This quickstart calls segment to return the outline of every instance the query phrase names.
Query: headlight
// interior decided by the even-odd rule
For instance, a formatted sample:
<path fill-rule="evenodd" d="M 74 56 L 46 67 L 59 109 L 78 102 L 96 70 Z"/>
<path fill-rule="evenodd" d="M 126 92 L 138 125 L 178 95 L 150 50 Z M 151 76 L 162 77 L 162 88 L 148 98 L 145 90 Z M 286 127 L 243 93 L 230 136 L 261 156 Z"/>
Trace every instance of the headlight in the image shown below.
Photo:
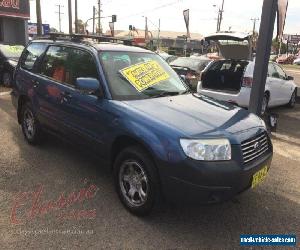
<path fill-rule="evenodd" d="M 264 120 L 262 118 L 261 120 L 262 125 L 267 131 L 267 126 Z"/>
<path fill-rule="evenodd" d="M 180 143 L 183 150 L 187 156 L 191 158 L 196 160 L 209 161 L 220 161 L 231 160 L 231 145 L 228 139 L 194 139 L 196 140 L 190 139 L 180 139 Z"/>

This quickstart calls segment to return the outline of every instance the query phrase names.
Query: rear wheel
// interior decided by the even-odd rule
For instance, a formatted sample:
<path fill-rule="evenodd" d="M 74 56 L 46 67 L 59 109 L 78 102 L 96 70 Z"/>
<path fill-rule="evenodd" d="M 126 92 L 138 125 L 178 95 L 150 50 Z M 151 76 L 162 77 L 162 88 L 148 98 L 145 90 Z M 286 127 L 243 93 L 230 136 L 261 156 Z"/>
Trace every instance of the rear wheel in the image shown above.
<path fill-rule="evenodd" d="M 23 133 L 25 138 L 27 142 L 34 145 L 40 143 L 42 139 L 42 131 L 38 121 L 33 111 L 33 109 L 30 103 L 28 102 L 23 105 L 21 113 L 21 124 Z"/>
<path fill-rule="evenodd" d="M 266 112 L 268 107 L 269 97 L 267 93 L 265 93 L 263 98 L 262 107 L 261 114 L 262 116 L 265 115 Z"/>
<path fill-rule="evenodd" d="M 288 104 L 288 107 L 293 108 L 295 107 L 296 103 L 296 90 L 292 93 L 291 98 Z"/>
<path fill-rule="evenodd" d="M 114 166 L 114 176 L 115 186 L 120 199 L 124 206 L 132 213 L 139 216 L 144 216 L 150 213 L 154 205 L 158 201 L 159 191 L 158 176 L 154 164 L 151 159 L 145 151 L 136 146 L 131 146 L 120 152 L 115 161 Z"/>

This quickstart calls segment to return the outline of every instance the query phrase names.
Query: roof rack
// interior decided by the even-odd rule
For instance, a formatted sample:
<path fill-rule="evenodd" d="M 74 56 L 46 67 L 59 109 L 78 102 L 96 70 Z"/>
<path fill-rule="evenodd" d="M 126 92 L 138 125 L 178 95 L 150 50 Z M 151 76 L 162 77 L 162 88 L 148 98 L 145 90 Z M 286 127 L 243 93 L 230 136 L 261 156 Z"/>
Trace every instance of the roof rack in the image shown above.
<path fill-rule="evenodd" d="M 69 40 L 75 42 L 82 42 L 85 40 L 83 39 L 88 39 L 95 40 L 100 43 L 100 42 L 117 43 L 123 43 L 121 44 L 132 46 L 132 39 L 125 39 L 117 38 L 109 36 L 85 35 L 87 34 L 75 34 L 55 33 L 48 33 L 50 34 L 37 38 L 40 39 L 48 39 L 56 41 L 57 40 Z"/>

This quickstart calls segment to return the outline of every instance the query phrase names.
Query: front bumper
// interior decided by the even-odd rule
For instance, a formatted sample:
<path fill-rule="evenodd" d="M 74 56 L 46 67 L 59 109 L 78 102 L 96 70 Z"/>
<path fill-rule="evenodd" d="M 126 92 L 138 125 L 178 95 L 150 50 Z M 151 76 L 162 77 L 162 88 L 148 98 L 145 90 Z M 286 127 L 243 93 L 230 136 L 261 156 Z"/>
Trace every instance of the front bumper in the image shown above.
<path fill-rule="evenodd" d="M 235 160 L 219 162 L 201 162 L 187 159 L 182 162 L 172 166 L 172 174 L 168 175 L 168 172 L 171 167 L 167 167 L 163 168 L 163 171 L 168 171 L 163 173 L 162 181 L 163 193 L 166 199 L 169 200 L 182 202 L 183 201 L 199 203 L 213 203 L 227 200 L 244 191 L 251 187 L 253 176 L 259 170 L 266 166 L 270 169 L 273 154 L 271 149 L 268 153 L 256 160 L 246 165 L 242 164 L 239 158 L 236 162 Z"/>

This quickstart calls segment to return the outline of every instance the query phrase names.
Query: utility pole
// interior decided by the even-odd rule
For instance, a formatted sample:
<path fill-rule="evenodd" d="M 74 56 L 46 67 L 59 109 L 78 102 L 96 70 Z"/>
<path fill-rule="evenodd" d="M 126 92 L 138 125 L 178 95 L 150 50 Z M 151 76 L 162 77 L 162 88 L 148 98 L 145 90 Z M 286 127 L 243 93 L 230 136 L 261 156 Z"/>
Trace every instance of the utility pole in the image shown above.
<path fill-rule="evenodd" d="M 253 38 L 255 34 L 256 25 L 256 22 L 260 20 L 259 18 L 251 18 L 251 21 L 253 21 Z"/>
<path fill-rule="evenodd" d="M 160 48 L 160 31 L 161 23 L 161 19 L 159 18 L 158 32 L 157 43 L 157 50 L 161 49 Z"/>
<path fill-rule="evenodd" d="M 65 7 L 59 4 L 55 6 L 59 7 L 58 8 L 58 12 L 55 12 L 58 14 L 59 18 L 59 32 L 61 33 L 62 32 L 61 27 L 61 15 L 65 14 L 61 12 L 61 8 Z"/>
<path fill-rule="evenodd" d="M 98 0 L 98 22 L 99 34 L 101 35 L 102 32 L 101 27 L 101 0 Z"/>
<path fill-rule="evenodd" d="M 37 35 L 40 36 L 42 35 L 42 20 L 41 9 L 41 5 L 40 0 L 36 0 L 36 8 L 37 24 Z"/>
<path fill-rule="evenodd" d="M 224 0 L 222 0 L 222 6 L 220 10 L 219 11 L 219 16 L 218 27 L 218 31 L 222 30 L 221 29 L 221 24 L 223 19 L 224 5 Z"/>
<path fill-rule="evenodd" d="M 93 28 L 92 33 L 95 34 L 95 22 L 96 12 L 96 8 L 97 7 L 93 6 Z"/>
<path fill-rule="evenodd" d="M 255 65 L 254 67 L 253 82 L 250 99 L 249 111 L 257 115 L 261 115 L 262 105 L 265 89 L 265 85 L 267 77 L 269 59 L 271 48 L 274 26 L 276 16 L 276 12 L 278 8 L 278 0 L 264 0 L 262 10 L 261 21 L 258 40 L 257 43 L 257 49 Z"/>
<path fill-rule="evenodd" d="M 72 34 L 73 33 L 72 26 L 72 0 L 68 0 L 68 9 L 69 23 L 69 34 Z"/>
<path fill-rule="evenodd" d="M 217 21 L 217 25 L 216 32 L 219 32 L 219 25 L 220 15 L 220 11 L 218 11 Z"/>
<path fill-rule="evenodd" d="M 75 0 L 75 33 L 78 34 L 78 5 L 77 0 Z"/>

